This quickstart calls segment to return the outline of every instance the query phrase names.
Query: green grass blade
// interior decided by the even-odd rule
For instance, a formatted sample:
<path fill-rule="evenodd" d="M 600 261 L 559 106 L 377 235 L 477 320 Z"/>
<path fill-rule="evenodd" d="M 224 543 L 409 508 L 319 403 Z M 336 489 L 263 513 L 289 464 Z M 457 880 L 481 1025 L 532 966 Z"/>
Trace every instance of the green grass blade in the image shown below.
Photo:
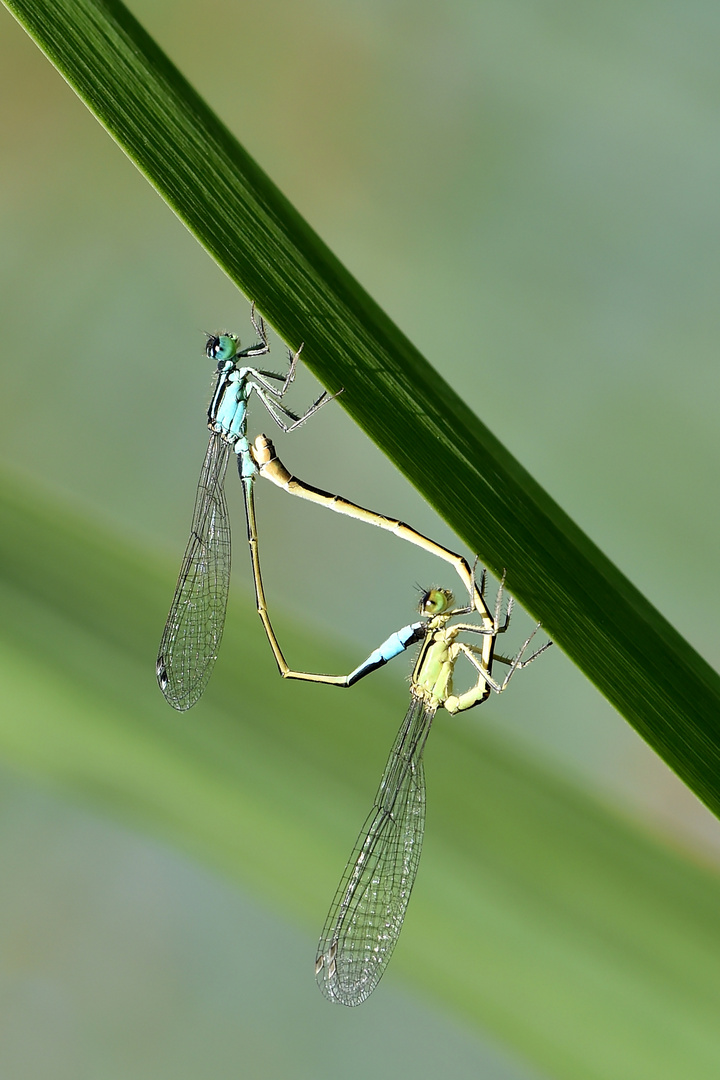
<path fill-rule="evenodd" d="M 5 0 L 8 7 L 209 252 L 294 346 L 305 340 L 305 361 L 332 390 L 344 386 L 341 403 L 494 572 L 507 568 L 509 588 L 638 731 L 716 814 L 720 812 L 720 678 L 617 570 L 508 453 L 377 306 L 279 192 L 122 5 L 110 0 Z"/>
<path fill-rule="evenodd" d="M 407 701 L 396 671 L 345 694 L 325 687 L 287 685 L 278 676 L 252 605 L 234 599 L 215 676 L 201 704 L 181 715 L 167 707 L 155 684 L 152 660 L 177 570 L 101 532 L 57 504 L 0 477 L 0 676 L 4 690 L 0 719 L 0 756 L 15 767 L 52 780 L 103 808 L 172 841 L 238 878 L 273 905 L 318 934 L 354 837 L 364 818 Z M 388 979 L 404 975 L 430 996 L 515 1046 L 546 1075 L 570 1080 L 715 1079 L 720 1063 L 720 1030 L 717 1019 L 720 883 L 716 877 L 656 845 L 564 784 L 548 776 L 484 730 L 482 711 L 454 719 L 439 713 L 427 747 L 428 829 L 418 881 Z M 355 661 L 319 639 L 312 646 L 332 670 L 346 670 Z M 291 655 L 307 643 L 308 627 L 280 625 Z M 310 953 L 307 965 L 308 994 L 316 995 Z"/>

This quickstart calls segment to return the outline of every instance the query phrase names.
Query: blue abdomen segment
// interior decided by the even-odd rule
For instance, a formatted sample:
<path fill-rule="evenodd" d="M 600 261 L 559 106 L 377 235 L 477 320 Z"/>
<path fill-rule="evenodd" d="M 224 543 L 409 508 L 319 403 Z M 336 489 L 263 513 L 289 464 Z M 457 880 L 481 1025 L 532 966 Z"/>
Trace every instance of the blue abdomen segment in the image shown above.
<path fill-rule="evenodd" d="M 368 656 L 369 657 L 349 675 L 347 685 L 351 686 L 365 676 L 383 666 L 406 649 L 412 644 L 424 638 L 426 624 L 421 621 L 408 625 L 393 634 Z"/>
<path fill-rule="evenodd" d="M 239 475 L 243 481 L 255 476 L 257 470 L 252 457 L 249 444 L 247 437 L 244 435 L 236 441 L 233 447 L 234 452 L 237 454 Z"/>

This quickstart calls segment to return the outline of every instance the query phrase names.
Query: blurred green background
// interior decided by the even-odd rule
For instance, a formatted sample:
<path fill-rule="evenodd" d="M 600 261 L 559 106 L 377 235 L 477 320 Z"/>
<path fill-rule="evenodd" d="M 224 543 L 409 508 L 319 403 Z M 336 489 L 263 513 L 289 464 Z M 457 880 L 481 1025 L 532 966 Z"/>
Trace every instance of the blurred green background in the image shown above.
<path fill-rule="evenodd" d="M 452 853 L 439 840 L 477 821 L 451 819 L 442 780 L 455 737 L 496 763 L 519 760 L 557 792 L 559 830 L 594 812 L 613 868 L 621 833 L 714 905 L 720 849 L 719 825 L 555 649 L 499 699 L 457 725 L 439 722 L 428 751 L 428 842 L 416 894 L 390 975 L 363 1010 L 332 1009 L 311 985 L 315 938 L 404 709 L 404 668 L 383 674 L 363 698 L 299 698 L 297 686 L 271 690 L 277 722 L 259 701 L 273 675 L 254 624 L 239 492 L 229 477 L 236 541 L 233 619 L 217 668 L 218 687 L 185 720 L 169 715 L 153 684 L 154 654 L 185 542 L 206 435 L 203 419 L 212 374 L 203 356 L 203 331 L 227 327 L 248 338 L 248 307 L 3 8 L 0 12 L 0 302 L 4 347 L 0 448 L 11 494 L 23 482 L 39 512 L 38 587 L 21 556 L 33 546 L 6 526 L 2 667 L 7 711 L 0 735 L 0 836 L 2 932 L 0 1066 L 12 1078 L 249 1076 L 436 1076 L 452 1062 L 453 1077 L 646 1076 L 677 1075 L 683 1038 L 649 1028 L 636 1042 L 598 1015 L 576 1039 L 589 1052 L 583 1062 L 540 1024 L 542 996 L 561 996 L 549 956 L 546 986 L 521 965 L 531 946 L 518 938 L 517 971 L 507 959 L 501 996 L 518 1008 L 493 1011 L 494 984 L 480 967 L 473 982 L 486 984 L 484 1011 L 463 1006 L 463 995 L 422 970 L 424 907 L 463 912 L 468 958 L 492 912 L 451 906 Z M 712 664 L 718 664 L 718 368 L 719 12 L 698 0 L 662 4 L 320 3 L 135 0 L 132 11 L 361 282 L 542 484 Z M 291 630 L 301 616 L 319 640 L 297 640 L 291 663 L 353 665 L 411 614 L 415 581 L 442 583 L 442 567 L 392 540 L 261 489 L 259 499 L 269 597 Z M 144 727 L 212 760 L 211 738 L 256 761 L 222 711 L 234 678 L 247 689 L 254 738 L 269 740 L 263 775 L 244 778 L 233 757 L 224 834 L 212 848 L 214 820 L 205 803 L 189 769 L 185 818 L 171 796 L 150 806 L 151 765 L 134 802 L 123 779 L 64 753 L 88 741 L 108 692 L 93 683 L 115 662 L 92 652 L 103 630 L 103 594 L 91 628 L 49 593 L 64 572 L 53 521 L 70 535 L 80 520 L 99 550 L 144 553 L 155 575 L 138 600 L 137 655 L 113 669 L 108 715 L 121 757 L 137 734 L 137 768 L 142 774 Z M 333 404 L 301 432 L 277 443 L 284 461 L 303 478 L 406 520 L 452 546 L 447 529 Z M 251 818 L 267 804 L 306 798 L 285 786 L 301 721 L 341 746 L 349 723 L 364 768 L 348 810 L 335 808 L 342 777 L 329 777 L 317 847 L 308 828 L 289 837 L 287 819 Z M 676 929 L 686 956 L 698 911 L 679 900 L 653 929 L 658 941 Z M 234 814 L 267 857 L 233 850 Z M 628 974 L 626 1014 L 655 1013 Z M 693 1076 L 717 1076 L 720 1047 L 708 1045 Z M 317 392 L 305 370 L 293 390 L 299 408 Z M 514 925 L 543 941 L 537 907 Z M 490 801 L 482 830 L 494 831 L 508 809 Z M 284 862 L 292 844 L 307 881 Z M 713 959 L 717 933 L 708 914 L 707 949 Z M 497 799 L 520 800 L 509 779 Z M 521 889 L 508 907 L 533 906 Z M 587 961 L 578 924 L 577 967 Z M 374 715 L 363 739 L 363 709 Z M 708 975 L 707 1000 L 720 988 Z"/>

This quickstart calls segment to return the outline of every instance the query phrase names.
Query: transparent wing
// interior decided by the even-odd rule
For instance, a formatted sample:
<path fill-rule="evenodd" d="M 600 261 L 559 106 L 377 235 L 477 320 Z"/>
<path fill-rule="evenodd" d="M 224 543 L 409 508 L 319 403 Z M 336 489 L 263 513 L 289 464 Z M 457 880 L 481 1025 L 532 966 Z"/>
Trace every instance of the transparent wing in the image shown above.
<path fill-rule="evenodd" d="M 420 859 L 425 819 L 425 785 L 422 754 L 435 711 L 414 695 L 388 760 L 372 810 L 359 836 L 342 877 L 323 930 L 316 957 L 316 979 L 327 999 L 350 1006 L 362 1003 L 376 987 L 388 963 L 400 933 Z"/>
<path fill-rule="evenodd" d="M 198 483 L 191 530 L 173 600 L 160 645 L 156 668 L 158 683 L 168 702 L 180 711 L 188 710 L 201 696 L 211 675 L 224 627 L 231 567 L 231 539 L 224 484 L 230 448 L 218 435 L 212 434 Z"/>

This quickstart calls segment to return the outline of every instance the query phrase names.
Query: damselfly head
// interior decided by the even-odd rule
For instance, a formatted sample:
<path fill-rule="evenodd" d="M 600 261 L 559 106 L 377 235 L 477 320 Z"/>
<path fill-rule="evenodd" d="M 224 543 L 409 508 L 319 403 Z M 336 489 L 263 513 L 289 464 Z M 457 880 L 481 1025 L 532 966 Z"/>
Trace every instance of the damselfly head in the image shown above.
<path fill-rule="evenodd" d="M 434 587 L 422 593 L 418 608 L 420 613 L 429 617 L 436 616 L 442 614 L 451 608 L 454 602 L 453 593 L 449 590 Z"/>
<path fill-rule="evenodd" d="M 233 359 L 237 353 L 240 342 L 237 336 L 229 334 L 207 334 L 206 354 L 209 359 L 221 362 Z"/>

